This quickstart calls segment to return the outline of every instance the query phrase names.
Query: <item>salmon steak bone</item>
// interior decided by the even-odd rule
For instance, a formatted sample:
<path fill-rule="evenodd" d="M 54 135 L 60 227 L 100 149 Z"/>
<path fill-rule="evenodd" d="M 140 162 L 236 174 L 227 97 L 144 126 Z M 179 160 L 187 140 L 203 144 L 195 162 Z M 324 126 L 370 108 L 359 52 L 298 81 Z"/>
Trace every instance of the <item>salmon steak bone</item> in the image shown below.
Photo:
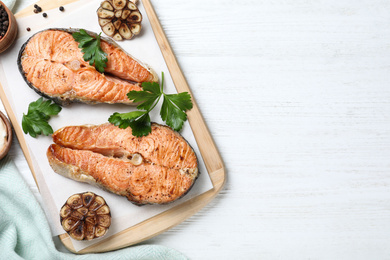
<path fill-rule="evenodd" d="M 102 103 L 116 104 L 114 103 L 133 104 L 127 97 L 127 93 L 133 90 L 138 91 L 142 90 L 141 82 L 158 82 L 157 74 L 149 67 L 125 51 L 120 46 L 110 39 L 101 37 L 101 48 L 107 55 L 107 61 L 104 73 L 98 71 L 84 59 L 82 50 L 78 47 L 79 43 L 74 40 L 71 33 L 80 31 L 77 29 L 65 29 L 57 28 L 55 29 L 49 29 L 36 33 L 24 43 L 19 53 L 17 62 L 19 70 L 27 84 L 35 91 L 39 94 L 61 105 L 68 105 L 73 102 L 80 102 L 89 104 Z M 97 35 L 87 30 L 86 32 L 93 37 Z"/>
<path fill-rule="evenodd" d="M 168 127 L 152 122 L 152 131 L 148 136 L 140 137 L 133 136 L 130 128 L 122 129 L 111 124 L 107 123 L 100 125 L 68 126 L 58 130 L 52 135 L 54 144 L 50 145 L 47 151 L 48 162 L 56 173 L 80 182 L 85 182 L 99 187 L 126 198 L 133 203 L 138 205 L 151 204 L 166 204 L 174 201 L 184 196 L 193 186 L 198 176 L 198 161 L 194 150 L 182 136 Z"/>

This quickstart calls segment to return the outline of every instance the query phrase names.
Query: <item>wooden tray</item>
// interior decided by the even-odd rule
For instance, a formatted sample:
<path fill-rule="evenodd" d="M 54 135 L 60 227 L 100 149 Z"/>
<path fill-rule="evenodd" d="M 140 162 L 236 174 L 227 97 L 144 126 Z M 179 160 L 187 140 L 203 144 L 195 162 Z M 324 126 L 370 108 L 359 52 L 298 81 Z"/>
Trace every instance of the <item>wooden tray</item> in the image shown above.
<path fill-rule="evenodd" d="M 114 250 L 142 242 L 167 230 L 180 223 L 191 216 L 206 205 L 219 193 L 225 182 L 225 170 L 223 162 L 209 132 L 184 76 L 153 8 L 151 4 L 150 0 L 142 0 L 145 9 L 152 26 L 154 33 L 176 88 L 178 92 L 188 91 L 191 95 L 194 106 L 188 113 L 188 119 L 194 134 L 213 185 L 212 189 L 188 201 L 125 230 L 82 250 L 77 253 L 83 253 L 104 252 Z M 36 178 L 32 163 L 24 137 L 24 134 L 18 121 L 13 112 L 4 91 L 0 83 L 0 96 L 9 117 L 13 125 L 17 137 L 36 182 Z M 36 3 L 46 10 L 57 8 L 62 5 L 69 4 L 78 0 L 41 0 Z M 63 244 L 71 251 L 76 253 L 71 241 L 68 234 L 64 234 L 59 236 Z M 32 15 L 34 7 L 32 5 L 15 14 L 16 18 Z"/>

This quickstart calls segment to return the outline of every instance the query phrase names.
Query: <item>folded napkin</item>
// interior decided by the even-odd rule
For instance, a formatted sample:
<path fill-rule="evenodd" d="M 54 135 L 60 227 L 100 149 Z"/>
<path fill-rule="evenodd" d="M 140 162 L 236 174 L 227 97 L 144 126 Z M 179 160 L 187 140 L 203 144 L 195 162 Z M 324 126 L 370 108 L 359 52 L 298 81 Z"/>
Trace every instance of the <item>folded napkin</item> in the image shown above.
<path fill-rule="evenodd" d="M 3 259 L 65 259 L 151 259 L 188 259 L 178 251 L 163 246 L 153 245 L 145 245 L 135 246 L 107 253 L 78 255 L 60 252 L 55 248 L 48 222 L 42 209 L 17 169 L 14 163 L 7 156 L 0 161 L 0 258 Z"/>

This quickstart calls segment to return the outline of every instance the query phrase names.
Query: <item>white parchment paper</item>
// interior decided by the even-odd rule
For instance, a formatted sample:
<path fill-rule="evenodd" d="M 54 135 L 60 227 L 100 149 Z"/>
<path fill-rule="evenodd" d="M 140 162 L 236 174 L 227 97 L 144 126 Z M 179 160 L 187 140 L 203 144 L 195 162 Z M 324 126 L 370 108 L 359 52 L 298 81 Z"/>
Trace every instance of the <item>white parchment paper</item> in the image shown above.
<path fill-rule="evenodd" d="M 52 142 L 51 137 L 41 136 L 37 138 L 33 138 L 28 135 L 24 136 L 32 156 L 39 187 L 43 198 L 45 210 L 54 235 L 65 233 L 59 222 L 59 210 L 69 196 L 75 193 L 91 191 L 104 197 L 112 212 L 112 224 L 104 240 L 125 229 L 165 211 L 209 190 L 213 187 L 190 126 L 188 122 L 186 122 L 181 133 L 194 149 L 198 157 L 200 175 L 191 191 L 183 198 L 173 203 L 166 205 L 148 205 L 140 207 L 132 204 L 127 199 L 102 190 L 87 184 L 77 182 L 58 175 L 51 168 L 46 157 L 46 150 Z M 21 128 L 22 114 L 27 112 L 28 104 L 41 97 L 25 83 L 17 67 L 17 56 L 22 45 L 35 33 L 43 29 L 52 28 L 83 28 L 97 33 L 101 32 L 97 19 L 96 11 L 101 1 L 97 0 L 90 1 L 82 0 L 65 6 L 65 12 L 61 12 L 57 9 L 47 11 L 48 17 L 44 19 L 41 14 L 35 14 L 31 16 L 18 19 L 19 31 L 19 37 L 14 46 L 0 56 L 0 65 L 2 69 L 0 76 L 1 82 Z M 176 93 L 176 90 L 154 35 L 141 1 L 137 4 L 143 16 L 142 33 L 129 41 L 119 42 L 121 47 L 138 59 L 151 66 L 161 78 L 161 71 L 165 74 L 164 89 L 166 93 Z M 97 105 L 73 104 L 68 107 L 64 107 L 59 115 L 51 119 L 50 123 L 54 130 L 69 125 L 98 124 L 106 123 L 110 115 L 115 112 L 129 112 L 136 108 L 123 105 L 109 105 L 105 104 Z M 73 241 L 74 248 L 78 251 L 102 240 L 85 242 Z M 163 123 L 158 113 L 159 105 L 151 114 L 152 121 Z M 31 31 L 27 32 L 26 27 L 30 27 Z"/>

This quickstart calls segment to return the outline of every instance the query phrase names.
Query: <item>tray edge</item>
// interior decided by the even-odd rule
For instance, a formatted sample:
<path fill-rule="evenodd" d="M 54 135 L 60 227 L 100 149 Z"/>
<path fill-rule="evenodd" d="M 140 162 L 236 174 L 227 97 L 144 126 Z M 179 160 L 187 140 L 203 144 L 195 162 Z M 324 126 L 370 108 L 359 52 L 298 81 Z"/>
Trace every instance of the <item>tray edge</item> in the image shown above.
<path fill-rule="evenodd" d="M 191 111 L 188 111 L 188 120 L 193 130 L 195 137 L 209 173 L 214 188 L 184 203 L 118 233 L 102 241 L 84 249 L 76 252 L 68 234 L 59 235 L 60 240 L 69 251 L 79 254 L 105 252 L 122 248 L 136 244 L 158 235 L 179 224 L 190 217 L 204 207 L 218 194 L 225 184 L 226 178 L 226 174 L 224 164 L 201 114 L 188 85 L 160 23 L 152 5 L 150 0 L 142 0 L 145 9 L 150 20 L 157 41 L 178 92 L 188 91 L 191 94 L 194 105 Z M 38 184 L 27 145 L 23 136 L 23 132 L 12 110 L 1 83 L 0 84 L 0 97 L 4 105 L 6 111 L 14 127 L 15 132 L 35 181 L 39 189 Z M 41 0 L 36 3 L 41 6 L 50 5 L 46 8 L 52 9 L 79 0 L 65 0 L 61 1 Z M 33 5 L 31 5 L 14 15 L 18 18 L 32 15 Z M 140 229 L 142 229 L 142 236 L 135 237 L 131 240 L 128 239 L 128 234 L 132 236 Z M 154 223 L 155 219 L 166 220 L 156 231 L 156 227 Z M 211 144 L 211 148 L 206 148 L 204 147 Z"/>

